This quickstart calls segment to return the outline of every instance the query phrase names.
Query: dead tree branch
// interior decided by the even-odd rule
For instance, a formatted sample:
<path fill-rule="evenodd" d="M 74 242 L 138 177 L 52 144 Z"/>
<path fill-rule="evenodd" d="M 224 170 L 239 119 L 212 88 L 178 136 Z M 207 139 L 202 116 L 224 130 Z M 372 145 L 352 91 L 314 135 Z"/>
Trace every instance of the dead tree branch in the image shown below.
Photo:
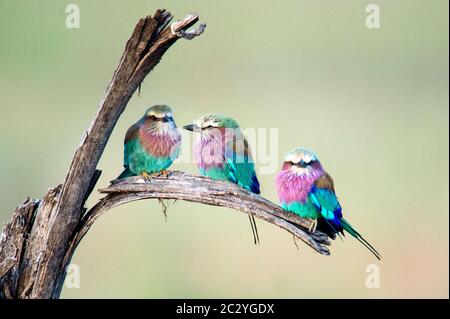
<path fill-rule="evenodd" d="M 169 199 L 182 200 L 216 206 L 228 207 L 256 217 L 286 230 L 302 240 L 313 249 L 322 254 L 329 255 L 329 250 L 325 245 L 329 245 L 328 236 L 322 233 L 314 231 L 315 223 L 309 219 L 304 219 L 289 213 L 266 199 L 241 188 L 231 183 L 219 181 L 214 181 L 204 176 L 195 176 L 182 172 L 171 172 L 169 176 L 155 176 L 148 180 L 139 176 L 116 181 L 107 188 L 99 190 L 107 195 L 85 214 L 73 239 L 72 250 L 76 247 L 95 221 L 104 213 L 117 206 L 134 201 L 146 199 Z M 69 257 L 72 252 L 68 252 Z"/>

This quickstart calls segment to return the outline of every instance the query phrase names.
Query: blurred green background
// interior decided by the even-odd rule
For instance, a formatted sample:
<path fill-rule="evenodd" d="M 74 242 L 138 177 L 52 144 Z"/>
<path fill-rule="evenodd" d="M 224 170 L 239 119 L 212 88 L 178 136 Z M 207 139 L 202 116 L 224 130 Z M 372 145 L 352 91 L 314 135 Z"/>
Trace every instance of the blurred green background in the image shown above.
<path fill-rule="evenodd" d="M 47 188 L 62 182 L 74 151 L 95 112 L 137 19 L 165 7 L 178 18 L 195 10 L 208 25 L 205 34 L 192 41 L 178 41 L 166 54 L 161 62 L 144 82 L 140 97 L 133 97 L 115 129 L 99 164 L 104 172 L 96 188 L 105 187 L 122 169 L 123 137 L 128 127 L 142 115 L 146 107 L 165 102 L 174 108 L 179 127 L 207 112 L 223 113 L 238 119 L 242 127 L 278 128 L 279 142 L 275 157 L 280 159 L 286 151 L 298 146 L 314 149 L 325 167 L 334 177 L 338 194 L 348 220 L 378 248 L 384 258 L 380 263 L 352 238 L 333 242 L 331 257 L 321 256 L 299 242 L 300 250 L 296 249 L 290 234 L 272 225 L 258 220 L 261 245 L 254 247 L 247 216 L 231 210 L 178 201 L 168 209 L 169 219 L 166 224 L 158 201 L 142 201 L 117 208 L 100 218 L 82 242 L 72 261 L 80 270 L 80 288 L 64 288 L 62 296 L 66 298 L 95 297 L 181 298 L 186 297 L 275 297 L 279 298 L 336 297 L 372 298 L 449 297 L 449 214 L 448 1 L 443 1 L 249 1 L 74 1 L 81 9 L 81 29 L 67 29 L 65 8 L 69 1 L 3 0 L 0 4 L 0 91 L 1 101 L 0 150 L 0 223 L 8 222 L 17 204 L 27 196 L 41 197 Z M 370 2 L 380 5 L 381 29 L 367 29 L 365 8 Z M 263 196 L 277 203 L 273 174 L 259 175 Z M 380 266 L 380 289 L 368 289 L 365 284 L 369 264 Z M 196 173 L 196 165 L 176 163 L 171 168 Z M 100 196 L 95 194 L 88 202 L 91 206 Z"/>

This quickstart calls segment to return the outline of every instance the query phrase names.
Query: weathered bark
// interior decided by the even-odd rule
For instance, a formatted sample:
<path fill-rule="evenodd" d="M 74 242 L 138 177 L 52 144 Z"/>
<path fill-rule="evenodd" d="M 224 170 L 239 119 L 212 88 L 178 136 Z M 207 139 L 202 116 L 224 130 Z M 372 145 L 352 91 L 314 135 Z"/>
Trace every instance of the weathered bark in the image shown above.
<path fill-rule="evenodd" d="M 97 219 L 101 215 L 114 207 L 134 201 L 146 199 L 167 199 L 182 200 L 216 206 L 228 207 L 245 213 L 266 221 L 286 230 L 302 240 L 313 249 L 322 254 L 329 255 L 329 250 L 325 245 L 329 245 L 328 236 L 315 230 L 315 224 L 313 220 L 301 218 L 285 211 L 280 207 L 260 196 L 250 192 L 234 184 L 220 181 L 214 181 L 204 176 L 195 176 L 182 172 L 174 171 L 168 177 L 155 175 L 150 180 L 142 177 L 132 177 L 125 179 L 117 180 L 107 188 L 99 190 L 107 195 L 85 214 L 82 220 L 79 224 L 79 228 L 74 235 L 71 248 L 67 253 L 67 260 L 83 237 Z"/>
<path fill-rule="evenodd" d="M 0 298 L 13 298 L 17 297 L 16 290 L 21 274 L 20 268 L 20 263 L 23 257 L 25 244 L 27 239 L 26 236 L 31 232 L 30 226 L 32 226 L 36 210 L 39 204 L 39 200 L 27 198 L 23 203 L 18 206 L 10 222 L 4 226 L 0 239 L 0 289 Z"/>
<path fill-rule="evenodd" d="M 198 177 L 177 173 L 167 179 L 154 178 L 146 184 L 139 184 L 131 179 L 115 184 L 103 191 L 109 194 L 88 212 L 84 206 L 100 175 L 100 170 L 95 170 L 113 129 L 131 97 L 147 75 L 158 63 L 168 48 L 179 38 L 191 39 L 199 35 L 204 31 L 205 25 L 200 25 L 198 30 L 186 30 L 198 21 L 197 14 L 191 14 L 169 26 L 172 16 L 166 10 L 158 10 L 153 17 L 147 16 L 139 21 L 126 45 L 118 66 L 94 117 L 73 157 L 69 170 L 63 184 L 49 190 L 42 199 L 27 199 L 17 209 L 11 220 L 3 229 L 0 239 L 0 298 L 56 298 L 60 295 L 65 276 L 66 269 L 76 247 L 95 219 L 108 209 L 129 201 L 147 198 L 169 198 L 189 200 L 212 205 L 226 206 L 248 213 L 279 226 L 301 238 L 314 249 L 323 254 L 328 254 L 327 239 L 324 234 L 312 232 L 310 221 L 300 219 L 286 213 L 277 206 L 258 196 L 249 193 L 227 183 L 215 182 Z"/>

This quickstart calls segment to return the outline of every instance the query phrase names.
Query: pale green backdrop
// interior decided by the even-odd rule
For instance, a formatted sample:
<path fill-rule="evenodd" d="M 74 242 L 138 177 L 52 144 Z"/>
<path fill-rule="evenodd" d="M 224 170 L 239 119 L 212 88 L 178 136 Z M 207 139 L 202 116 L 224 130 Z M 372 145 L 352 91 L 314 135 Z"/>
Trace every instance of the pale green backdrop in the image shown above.
<path fill-rule="evenodd" d="M 162 298 L 171 297 L 278 297 L 283 298 L 332 297 L 378 298 L 405 297 L 449 297 L 449 209 L 448 1 L 184 1 L 74 1 L 81 9 L 81 29 L 65 28 L 65 8 L 69 1 L 24 1 L 2 0 L 0 4 L 0 92 L 1 100 L 0 150 L 0 222 L 8 222 L 17 204 L 27 196 L 41 197 L 48 188 L 62 182 L 76 146 L 94 114 L 133 27 L 139 18 L 164 6 L 178 17 L 195 10 L 208 25 L 205 34 L 191 42 L 178 41 L 142 85 L 141 97 L 134 96 L 118 123 L 99 164 L 103 174 L 97 186 L 102 188 L 121 171 L 123 137 L 127 128 L 142 115 L 146 107 L 156 103 L 167 103 L 174 107 L 177 124 L 184 125 L 206 112 L 222 113 L 235 117 L 243 127 L 279 128 L 278 158 L 293 147 L 304 146 L 314 149 L 335 180 L 337 191 L 347 217 L 381 252 L 385 258 L 379 263 L 351 237 L 333 242 L 331 257 L 321 256 L 302 244 L 297 251 L 289 233 L 258 220 L 261 246 L 253 246 L 248 217 L 235 211 L 179 201 L 168 209 L 169 221 L 165 222 L 157 200 L 135 203 L 112 210 L 97 222 L 82 242 L 72 261 L 80 268 L 80 288 L 63 289 L 64 298 L 117 297 Z M 375 2 L 381 7 L 381 29 L 368 29 L 365 25 L 365 6 Z M 380 265 L 380 289 L 368 289 L 365 284 L 369 264 Z M 275 201 L 274 174 L 260 176 L 263 196 Z M 195 165 L 177 163 L 172 168 L 196 172 Z"/>

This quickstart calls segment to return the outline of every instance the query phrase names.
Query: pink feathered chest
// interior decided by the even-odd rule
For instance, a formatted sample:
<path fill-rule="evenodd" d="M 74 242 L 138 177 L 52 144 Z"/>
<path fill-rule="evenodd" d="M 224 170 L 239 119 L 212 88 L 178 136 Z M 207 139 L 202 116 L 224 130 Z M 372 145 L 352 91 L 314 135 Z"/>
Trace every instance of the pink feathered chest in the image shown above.
<path fill-rule="evenodd" d="M 284 203 L 289 204 L 293 202 L 298 202 L 305 203 L 308 197 L 308 195 L 314 185 L 315 181 L 320 177 L 320 173 L 316 173 L 305 175 L 300 175 L 296 174 L 289 170 L 283 170 L 278 173 L 276 180 L 276 185 L 278 194 L 281 202 Z"/>
<path fill-rule="evenodd" d="M 145 150 L 152 155 L 158 157 L 166 157 L 178 152 L 180 147 L 181 140 L 181 136 L 176 128 L 173 132 L 161 134 L 156 134 L 149 131 L 142 127 L 139 131 L 139 138 L 142 145 Z"/>

